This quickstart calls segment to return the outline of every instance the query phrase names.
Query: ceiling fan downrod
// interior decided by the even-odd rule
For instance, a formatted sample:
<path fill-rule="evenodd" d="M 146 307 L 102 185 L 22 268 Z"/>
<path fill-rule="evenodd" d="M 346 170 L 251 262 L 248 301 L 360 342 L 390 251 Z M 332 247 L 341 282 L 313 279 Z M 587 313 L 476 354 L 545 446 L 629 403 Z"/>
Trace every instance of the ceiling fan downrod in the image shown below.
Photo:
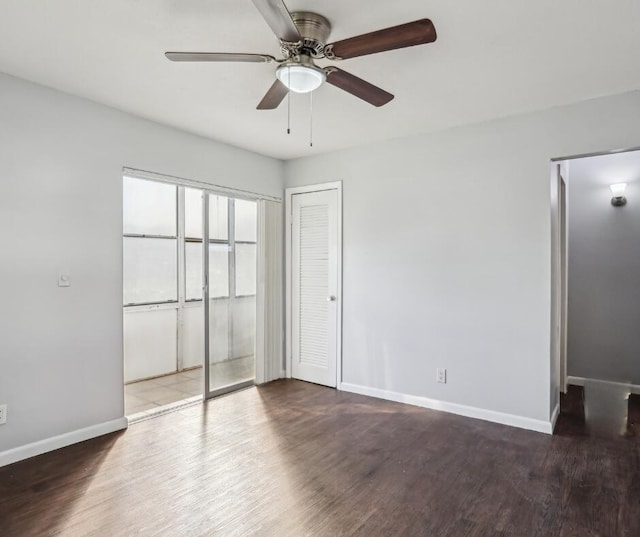
<path fill-rule="evenodd" d="M 310 92 L 310 147 L 313 147 L 313 92 Z"/>
<path fill-rule="evenodd" d="M 257 106 L 257 110 L 275 110 L 288 95 L 288 118 L 287 133 L 291 134 L 291 92 L 302 93 L 311 92 L 325 83 L 344 91 L 376 107 L 384 106 L 394 99 L 394 95 L 336 66 L 318 67 L 313 60 L 322 59 L 340 61 L 434 42 L 438 38 L 432 20 L 425 18 L 328 43 L 332 24 L 324 16 L 308 11 L 289 12 L 283 0 L 252 0 L 254 4 L 279 41 L 283 58 L 279 59 L 268 54 L 217 52 L 164 52 L 167 59 L 176 62 L 223 62 L 274 63 L 278 65 L 275 73 L 276 79 Z M 313 146 L 313 127 L 311 118 L 311 132 L 310 145 Z M 311 96 L 311 115 L 313 108 Z"/>
<path fill-rule="evenodd" d="M 287 134 L 291 134 L 290 124 L 291 114 L 291 94 L 290 90 L 287 94 L 287 100 L 288 100 L 287 104 L 288 108 L 287 113 Z M 289 82 L 288 80 L 289 87 L 291 83 L 290 76 L 290 67 L 288 70 L 288 76 Z"/>

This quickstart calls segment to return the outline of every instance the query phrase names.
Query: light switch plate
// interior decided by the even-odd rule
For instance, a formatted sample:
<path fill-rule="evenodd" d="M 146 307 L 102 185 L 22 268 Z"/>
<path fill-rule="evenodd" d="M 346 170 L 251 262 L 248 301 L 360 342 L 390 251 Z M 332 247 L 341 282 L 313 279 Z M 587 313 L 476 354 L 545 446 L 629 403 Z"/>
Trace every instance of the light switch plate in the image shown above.
<path fill-rule="evenodd" d="M 0 425 L 5 424 L 7 421 L 7 406 L 7 404 L 0 405 Z"/>

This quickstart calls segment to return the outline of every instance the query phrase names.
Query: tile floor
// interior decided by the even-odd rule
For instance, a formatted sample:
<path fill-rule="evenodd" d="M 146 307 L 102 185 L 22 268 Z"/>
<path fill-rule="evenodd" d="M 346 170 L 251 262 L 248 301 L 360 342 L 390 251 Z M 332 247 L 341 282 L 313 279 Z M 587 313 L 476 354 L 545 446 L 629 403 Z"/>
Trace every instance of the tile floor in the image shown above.
<path fill-rule="evenodd" d="M 255 361 L 253 356 L 247 356 L 211 364 L 211 388 L 212 390 L 250 380 L 254 378 Z"/>
<path fill-rule="evenodd" d="M 156 378 L 125 384 L 125 412 L 127 416 L 180 401 L 203 394 L 203 367 L 196 368 Z M 232 385 L 254 378 L 254 356 L 247 356 L 211 364 L 211 389 Z"/>
<path fill-rule="evenodd" d="M 125 384 L 125 415 L 131 415 L 199 395 L 203 393 L 203 368 L 199 367 L 173 374 L 146 380 Z"/>

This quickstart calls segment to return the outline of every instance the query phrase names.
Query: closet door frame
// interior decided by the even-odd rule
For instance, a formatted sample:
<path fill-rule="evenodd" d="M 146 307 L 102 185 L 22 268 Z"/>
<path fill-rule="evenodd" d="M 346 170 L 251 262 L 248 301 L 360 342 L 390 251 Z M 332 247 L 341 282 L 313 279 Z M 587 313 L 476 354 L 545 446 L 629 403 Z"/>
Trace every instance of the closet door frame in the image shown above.
<path fill-rule="evenodd" d="M 336 190 L 338 199 L 337 216 L 338 249 L 337 254 L 337 288 L 336 365 L 336 389 L 342 390 L 342 296 L 343 292 L 342 277 L 342 223 L 343 217 L 342 212 L 342 181 L 330 182 L 289 188 L 285 190 L 285 316 L 285 363 L 286 367 L 285 378 L 292 378 L 292 305 L 292 231 L 293 227 L 292 208 L 292 197 L 297 194 L 311 193 L 332 190 Z"/>

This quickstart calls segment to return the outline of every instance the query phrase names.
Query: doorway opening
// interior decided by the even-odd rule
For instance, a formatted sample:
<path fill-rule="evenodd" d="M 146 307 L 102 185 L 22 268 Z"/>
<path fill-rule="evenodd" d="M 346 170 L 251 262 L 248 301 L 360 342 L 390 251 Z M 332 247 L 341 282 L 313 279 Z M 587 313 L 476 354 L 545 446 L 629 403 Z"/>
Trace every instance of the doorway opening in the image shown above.
<path fill-rule="evenodd" d="M 131 416 L 148 415 L 194 402 L 252 384 L 255 378 L 257 226 L 257 203 L 253 200 L 236 198 L 180 184 L 125 175 L 123 180 L 123 294 L 125 414 Z"/>
<path fill-rule="evenodd" d="M 602 436 L 640 436 L 640 332 L 637 328 L 640 309 L 640 150 L 563 159 L 552 162 L 552 273 L 553 289 L 552 312 L 552 381 L 552 409 L 555 388 L 560 387 L 560 406 L 564 425 L 584 429 L 587 433 Z"/>

